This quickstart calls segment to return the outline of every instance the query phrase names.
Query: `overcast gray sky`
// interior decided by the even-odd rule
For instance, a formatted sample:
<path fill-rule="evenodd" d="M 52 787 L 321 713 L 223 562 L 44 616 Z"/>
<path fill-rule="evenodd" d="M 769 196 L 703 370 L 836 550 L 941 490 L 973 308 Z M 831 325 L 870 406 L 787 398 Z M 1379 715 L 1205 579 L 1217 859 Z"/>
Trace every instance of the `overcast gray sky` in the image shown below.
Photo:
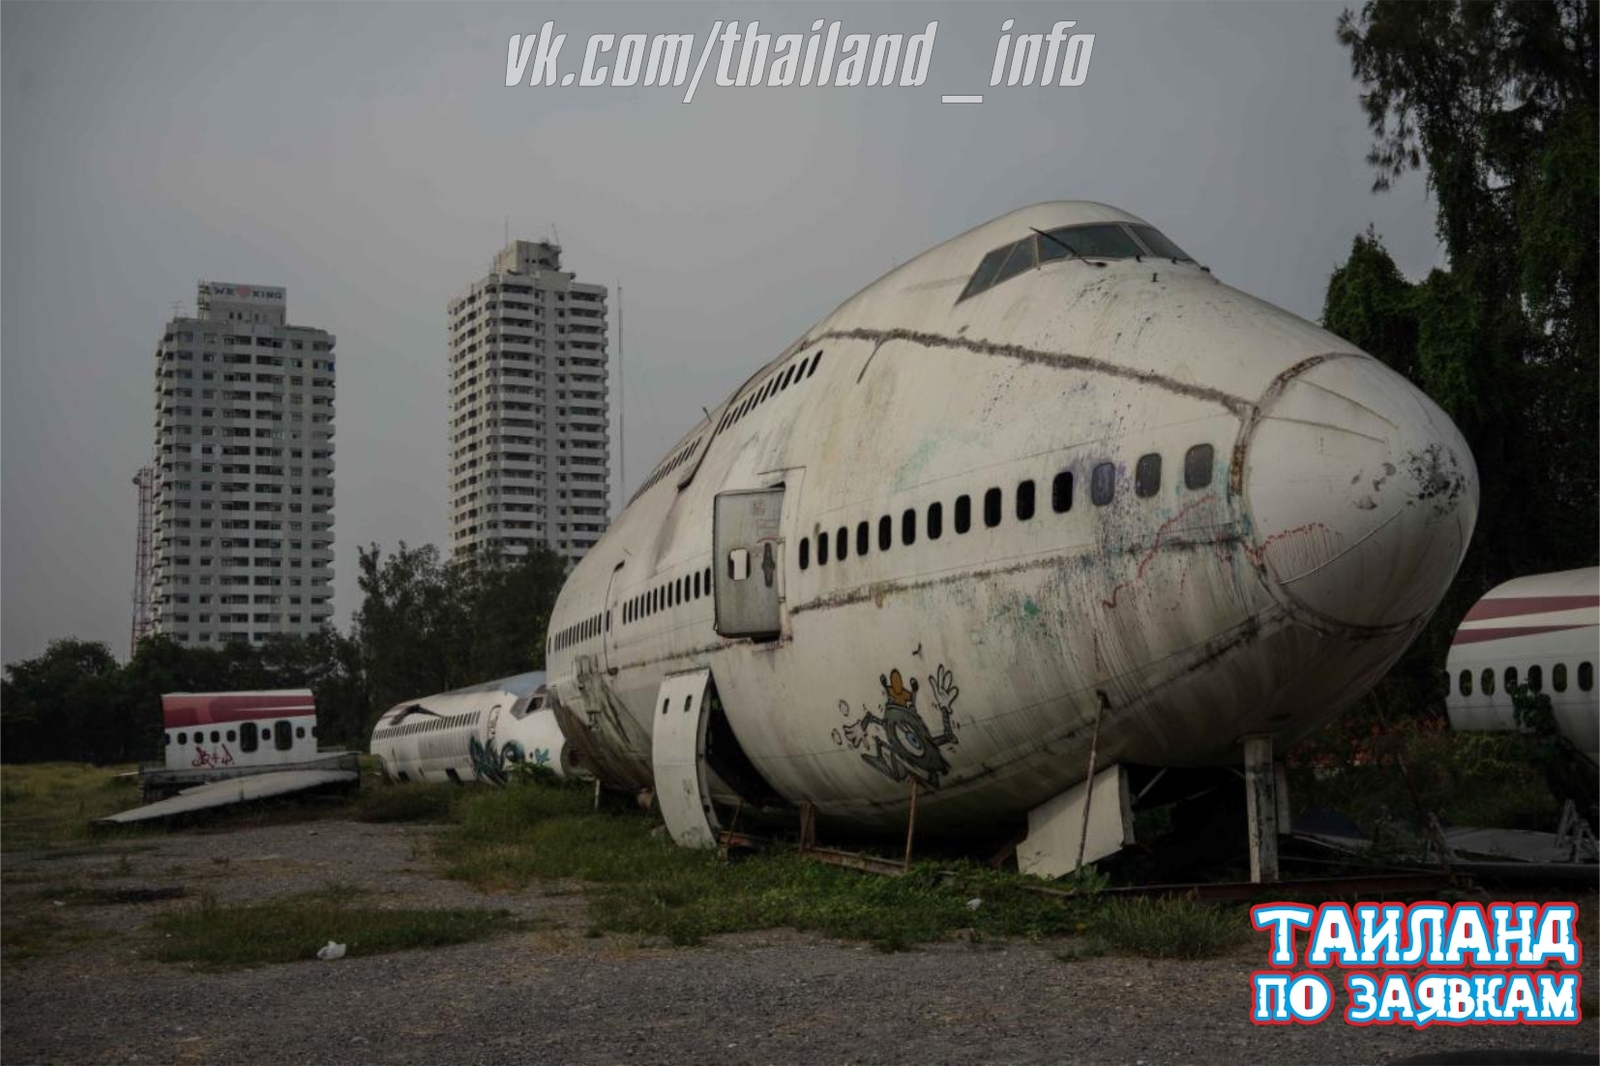
<path fill-rule="evenodd" d="M 65 634 L 103 640 L 125 655 L 134 571 L 136 498 L 130 479 L 153 448 L 152 353 L 175 300 L 190 314 L 199 278 L 286 285 L 291 320 L 337 333 L 336 618 L 342 627 L 357 604 L 357 545 L 447 540 L 445 301 L 486 269 L 510 216 L 512 237 L 560 236 L 568 269 L 626 291 L 628 480 L 632 488 L 689 423 L 823 314 L 888 268 L 973 225 L 1027 203 L 1071 197 L 1107 201 L 1146 217 L 1230 283 L 1314 319 L 1330 272 L 1370 222 L 1413 278 L 1441 260 L 1422 180 L 1373 196 L 1364 157 L 1369 139 L 1334 27 L 1341 3 L 719 5 L 6 3 L 0 9 L 0 637 L 0 660 L 15 661 Z M 925 86 L 716 88 L 708 74 L 691 105 L 670 88 L 504 87 L 508 37 L 551 19 L 569 36 L 560 59 L 573 70 L 590 33 L 708 33 L 716 19 L 760 20 L 763 31 L 807 33 L 814 18 L 843 19 L 845 33 L 916 32 L 940 22 Z M 1019 32 L 1045 32 L 1059 18 L 1096 35 L 1087 82 L 1079 88 L 987 87 L 995 45 L 1007 16 Z M 941 93 L 985 93 L 982 106 L 941 105 Z"/>

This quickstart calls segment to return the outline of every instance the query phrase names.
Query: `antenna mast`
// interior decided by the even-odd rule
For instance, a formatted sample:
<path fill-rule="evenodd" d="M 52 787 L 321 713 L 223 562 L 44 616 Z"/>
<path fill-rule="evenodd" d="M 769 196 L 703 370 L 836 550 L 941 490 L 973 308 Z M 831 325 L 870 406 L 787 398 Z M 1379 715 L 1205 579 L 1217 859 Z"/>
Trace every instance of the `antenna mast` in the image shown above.
<path fill-rule="evenodd" d="M 624 347 L 623 289 L 619 278 L 617 282 L 618 314 L 618 422 L 619 502 L 627 500 L 626 481 L 625 416 Z"/>
<path fill-rule="evenodd" d="M 150 602 L 151 546 L 154 470 L 147 466 L 139 469 L 131 482 L 138 488 L 138 515 L 136 549 L 136 566 L 130 644 L 130 660 L 136 651 L 140 641 L 151 634 L 153 627 Z"/>

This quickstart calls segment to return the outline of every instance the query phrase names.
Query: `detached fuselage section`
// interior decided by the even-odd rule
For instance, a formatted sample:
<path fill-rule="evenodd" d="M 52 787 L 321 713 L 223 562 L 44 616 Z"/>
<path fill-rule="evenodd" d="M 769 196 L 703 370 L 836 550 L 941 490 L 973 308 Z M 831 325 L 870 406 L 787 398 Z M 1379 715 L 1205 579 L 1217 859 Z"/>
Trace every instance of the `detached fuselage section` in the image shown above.
<path fill-rule="evenodd" d="M 707 842 L 677 827 L 698 808 L 714 826 L 719 806 L 804 808 L 819 820 L 869 830 L 904 827 L 915 782 L 918 830 L 1009 832 L 1040 806 L 1086 780 L 1092 744 L 1100 767 L 1205 767 L 1238 762 L 1241 737 L 1264 734 L 1292 742 L 1349 704 L 1378 680 L 1427 621 L 1466 550 L 1477 510 L 1476 468 L 1449 418 L 1404 379 L 1324 330 L 1223 284 L 1138 218 L 1104 205 L 1064 201 L 1021 209 L 934 248 L 858 293 L 740 387 L 674 447 L 565 585 L 552 618 L 548 651 L 551 706 L 588 767 L 614 787 L 654 787 L 680 843 Z"/>
<path fill-rule="evenodd" d="M 561 778 L 577 773 L 576 753 L 569 749 L 546 703 L 545 673 L 534 672 L 399 703 L 380 717 L 373 730 L 368 750 L 380 759 L 385 776 L 394 781 L 484 781 L 501 785 L 519 764 L 545 768 Z"/>

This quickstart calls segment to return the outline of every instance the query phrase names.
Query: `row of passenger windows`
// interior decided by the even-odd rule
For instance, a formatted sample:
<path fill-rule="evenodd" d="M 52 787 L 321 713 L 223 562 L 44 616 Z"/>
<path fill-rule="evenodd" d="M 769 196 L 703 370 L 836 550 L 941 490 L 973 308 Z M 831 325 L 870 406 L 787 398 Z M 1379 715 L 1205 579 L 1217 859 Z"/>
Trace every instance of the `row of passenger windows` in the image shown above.
<path fill-rule="evenodd" d="M 609 612 L 601 614 L 597 614 L 564 629 L 553 638 L 552 650 L 560 650 L 600 635 L 604 629 L 609 628 Z"/>
<path fill-rule="evenodd" d="M 388 727 L 374 731 L 373 741 L 471 725 L 481 716 L 481 712 L 474 711 L 448 716 L 430 717 L 420 721 Z"/>
<path fill-rule="evenodd" d="M 809 360 L 803 358 L 790 364 L 786 370 L 776 372 L 758 389 L 753 391 L 738 405 L 725 414 L 718 427 L 719 433 L 742 419 L 746 414 L 789 386 L 811 376 L 815 373 L 824 351 L 819 348 Z"/>
<path fill-rule="evenodd" d="M 1585 661 L 1578 664 L 1576 670 L 1577 689 L 1586 692 L 1594 689 L 1594 663 Z M 1557 694 L 1568 690 L 1568 666 L 1564 662 L 1551 666 L 1551 687 Z M 1478 686 L 1482 695 L 1493 696 L 1496 690 L 1496 669 L 1487 667 L 1482 669 L 1478 679 Z M 1535 693 L 1543 691 L 1544 679 L 1542 665 L 1534 664 L 1527 667 L 1526 686 Z M 1463 668 L 1457 677 L 1457 694 L 1464 697 L 1473 695 L 1474 687 L 1473 670 Z M 1514 666 L 1504 667 L 1503 676 L 1504 690 L 1509 694 L 1518 685 L 1518 669 Z M 1449 695 L 1451 679 L 1448 672 L 1445 677 L 1446 694 Z"/>
<path fill-rule="evenodd" d="M 623 606 L 623 623 L 627 624 L 650 616 L 660 611 L 710 595 L 712 588 L 712 574 L 709 567 L 668 582 L 656 588 L 629 599 Z"/>
<path fill-rule="evenodd" d="M 1015 242 L 993 250 L 983 257 L 957 302 L 976 295 L 1017 275 L 1044 263 L 1069 258 L 1099 259 L 1152 257 L 1180 261 L 1191 261 L 1189 256 L 1153 227 L 1144 224 L 1099 223 L 1058 228 L 1047 232 L 1036 232 Z"/>
<path fill-rule="evenodd" d="M 636 497 L 646 491 L 661 479 L 674 471 L 696 453 L 701 438 L 697 437 L 682 449 L 649 477 L 635 494 Z"/>
<path fill-rule="evenodd" d="M 1203 489 L 1211 483 L 1214 449 L 1209 443 L 1192 446 L 1185 455 L 1184 482 L 1189 490 Z M 852 552 L 851 529 L 841 525 L 832 535 L 826 530 L 815 535 L 815 559 L 817 566 L 827 566 L 831 558 L 843 562 Z M 1139 498 L 1153 497 L 1160 489 L 1162 460 L 1158 452 L 1141 456 L 1135 465 L 1134 490 Z M 1112 462 L 1102 462 L 1091 468 L 1090 499 L 1098 507 L 1112 502 L 1116 488 L 1116 468 Z M 1050 482 L 1050 502 L 1053 513 L 1064 514 L 1073 508 L 1074 474 L 1062 469 Z M 1036 514 L 1036 485 L 1032 479 L 1018 483 L 1012 497 L 1012 512 L 1016 521 L 1027 522 Z M 985 528 L 998 527 L 1004 519 L 1005 495 L 1000 487 L 990 487 L 982 497 L 982 518 Z M 942 501 L 928 504 L 921 523 L 922 532 L 930 542 L 944 535 L 945 513 Z M 972 498 L 967 495 L 957 496 L 952 509 L 952 528 L 958 536 L 972 529 Z M 912 546 L 918 538 L 919 511 L 910 507 L 900 514 L 899 537 L 901 546 Z M 877 551 L 888 552 L 895 542 L 895 522 L 891 515 L 882 515 L 876 522 Z M 869 552 L 874 533 L 870 521 L 860 521 L 854 528 L 854 554 L 861 557 Z M 812 559 L 811 538 L 802 537 L 798 547 L 798 564 L 801 570 L 809 569 Z"/>
<path fill-rule="evenodd" d="M 278 750 L 290 750 L 294 738 L 305 739 L 308 729 L 304 726 L 293 726 L 287 721 L 279 721 L 274 724 L 258 726 L 255 722 L 246 722 L 239 729 L 213 730 L 209 731 L 209 740 L 211 744 L 239 742 L 243 752 L 251 752 L 257 750 L 261 743 L 271 739 Z M 175 737 L 170 731 L 165 733 L 165 744 L 171 746 L 174 742 L 179 746 L 186 746 L 191 740 L 198 745 L 205 745 L 207 735 L 205 730 L 197 730 L 192 733 L 180 730 Z M 311 736 L 316 736 L 316 729 L 314 725 L 310 729 Z"/>

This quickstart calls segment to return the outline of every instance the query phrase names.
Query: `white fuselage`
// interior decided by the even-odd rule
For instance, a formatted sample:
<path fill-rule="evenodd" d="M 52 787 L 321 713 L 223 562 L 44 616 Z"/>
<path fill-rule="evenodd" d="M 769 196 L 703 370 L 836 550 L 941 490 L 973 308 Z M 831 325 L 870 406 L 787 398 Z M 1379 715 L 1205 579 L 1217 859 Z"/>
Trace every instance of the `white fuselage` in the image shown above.
<path fill-rule="evenodd" d="M 1600 630 L 1600 567 L 1517 578 L 1494 588 L 1474 605 L 1457 631 L 1447 659 L 1447 707 L 1452 727 L 1464 731 L 1511 731 L 1519 729 L 1511 694 L 1517 684 L 1549 696 L 1557 730 L 1591 762 L 1600 762 L 1600 691 L 1596 684 L 1597 634 Z"/>
<path fill-rule="evenodd" d="M 385 775 L 394 781 L 491 781 L 502 784 L 508 771 L 520 764 L 544 767 L 562 778 L 576 772 L 576 764 L 551 711 L 545 706 L 544 675 L 535 673 L 404 702 L 388 710 L 375 725 L 368 750 L 381 759 Z"/>
<path fill-rule="evenodd" d="M 994 249 L 1061 226 L 1139 220 L 1106 205 L 1070 202 L 1023 208 L 935 248 L 865 288 L 760 371 L 681 440 L 571 576 L 553 612 L 547 656 L 552 702 L 565 734 L 610 785 L 649 785 L 653 710 L 665 676 L 708 666 L 737 745 L 768 786 L 791 805 L 809 800 L 820 817 L 869 828 L 902 825 L 913 779 L 920 785 L 919 828 L 1003 825 L 1083 779 L 1098 716 L 1098 765 L 1205 766 L 1237 760 L 1240 737 L 1267 732 L 1292 741 L 1374 685 L 1428 619 L 1464 554 L 1476 514 L 1476 472 L 1466 445 L 1441 411 L 1400 377 L 1332 334 L 1221 283 L 1192 261 L 1055 258 L 961 300 L 973 270 Z M 780 486 L 762 555 L 713 559 L 713 515 L 719 495 Z M 778 600 L 776 632 L 760 639 L 723 636 L 736 612 L 731 590 L 769 581 Z"/>

